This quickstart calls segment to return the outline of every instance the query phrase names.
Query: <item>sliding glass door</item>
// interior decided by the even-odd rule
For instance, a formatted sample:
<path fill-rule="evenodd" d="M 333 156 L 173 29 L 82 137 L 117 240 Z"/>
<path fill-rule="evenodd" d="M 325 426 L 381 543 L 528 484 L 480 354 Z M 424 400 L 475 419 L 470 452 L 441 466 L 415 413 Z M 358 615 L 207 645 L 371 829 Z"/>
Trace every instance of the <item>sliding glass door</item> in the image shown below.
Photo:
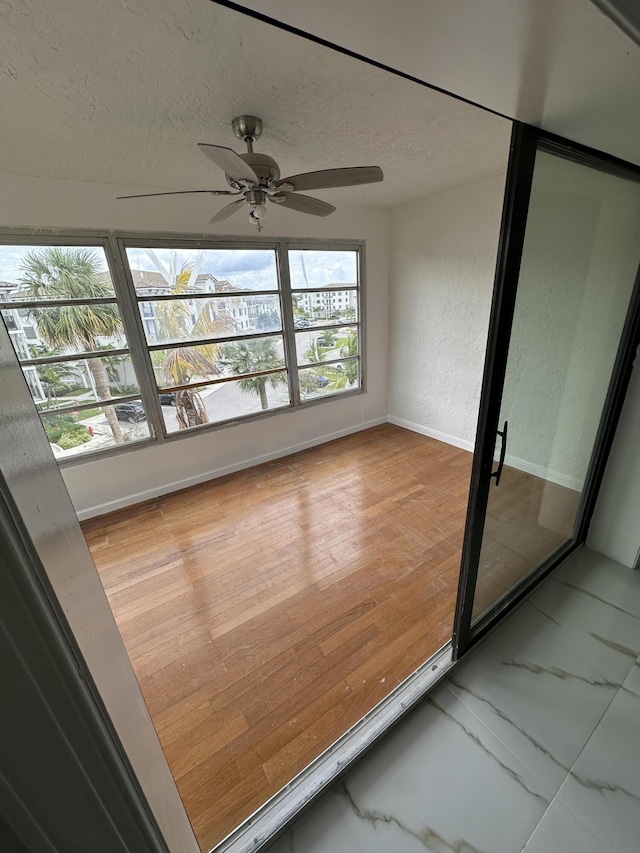
<path fill-rule="evenodd" d="M 531 128 L 516 128 L 514 137 L 476 453 L 476 462 L 463 560 L 463 586 L 459 602 L 456 638 L 459 653 L 527 588 L 528 584 L 584 538 L 602 467 L 629 366 L 637 273 L 640 260 L 640 182 L 633 168 L 591 155 L 545 137 Z"/>

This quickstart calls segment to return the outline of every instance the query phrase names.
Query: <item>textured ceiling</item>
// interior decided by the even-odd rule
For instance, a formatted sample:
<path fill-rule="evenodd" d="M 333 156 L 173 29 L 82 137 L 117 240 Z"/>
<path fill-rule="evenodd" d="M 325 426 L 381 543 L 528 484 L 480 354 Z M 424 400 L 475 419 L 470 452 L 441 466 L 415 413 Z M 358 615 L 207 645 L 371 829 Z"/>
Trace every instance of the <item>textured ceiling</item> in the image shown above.
<path fill-rule="evenodd" d="M 10 174 L 90 181 L 154 189 L 225 188 L 224 176 L 195 148 L 198 141 L 243 148 L 230 129 L 230 120 L 239 113 L 256 113 L 266 126 L 256 149 L 276 158 L 284 175 L 320 168 L 378 163 L 385 171 L 384 184 L 317 193 L 329 201 L 389 207 L 444 188 L 505 171 L 510 122 L 204 0 L 13 0 L 0 4 L 0 132 L 0 171 Z"/>
<path fill-rule="evenodd" d="M 322 0 L 318 2 L 295 0 L 236 0 L 241 5 L 325 39 L 501 113 L 640 164 L 640 51 L 629 34 L 638 42 L 639 0 L 438 0 Z M 601 10 L 624 25 L 623 31 Z M 622 22 L 620 12 L 630 15 L 627 23 Z"/>

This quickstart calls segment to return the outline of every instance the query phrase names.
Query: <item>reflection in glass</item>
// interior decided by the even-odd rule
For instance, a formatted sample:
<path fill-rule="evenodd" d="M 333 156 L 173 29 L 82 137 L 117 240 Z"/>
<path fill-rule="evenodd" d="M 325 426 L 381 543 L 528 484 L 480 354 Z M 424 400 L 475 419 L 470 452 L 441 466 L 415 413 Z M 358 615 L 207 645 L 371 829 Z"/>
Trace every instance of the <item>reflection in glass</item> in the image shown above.
<path fill-rule="evenodd" d="M 251 294 L 219 297 L 209 299 L 201 298 L 140 302 L 139 307 L 146 338 L 149 344 L 189 342 L 212 338 L 220 338 L 282 330 L 282 325 L 279 298 L 278 294 Z"/>
<path fill-rule="evenodd" d="M 273 335 L 241 341 L 198 345 L 194 344 L 152 351 L 152 360 L 155 377 L 159 388 L 169 388 L 182 385 L 197 384 L 203 381 L 243 375 L 262 371 L 275 370 L 285 366 L 283 344 L 281 335 Z"/>
<path fill-rule="evenodd" d="M 571 539 L 625 319 L 639 261 L 640 188 L 637 184 L 540 151 L 536 161 L 501 408 L 500 425 L 509 421 L 505 465 L 499 487 L 491 482 L 472 618 L 476 619 L 512 587 Z"/>

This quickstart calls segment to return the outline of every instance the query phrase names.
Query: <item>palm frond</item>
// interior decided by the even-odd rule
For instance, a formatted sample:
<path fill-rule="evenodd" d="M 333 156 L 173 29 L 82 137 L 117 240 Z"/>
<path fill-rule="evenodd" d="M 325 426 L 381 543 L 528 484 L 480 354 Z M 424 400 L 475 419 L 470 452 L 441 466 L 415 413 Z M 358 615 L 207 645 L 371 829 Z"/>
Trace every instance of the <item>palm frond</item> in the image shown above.
<path fill-rule="evenodd" d="M 167 351 L 162 361 L 161 372 L 165 382 L 168 386 L 188 384 L 191 380 L 206 379 L 213 375 L 218 375 L 219 371 L 217 367 L 207 356 L 200 352 L 200 347 L 178 347 Z"/>
<path fill-rule="evenodd" d="M 114 296 L 113 288 L 108 277 L 101 275 L 99 256 L 91 249 L 60 247 L 43 247 L 28 252 L 22 260 L 20 282 L 22 293 L 29 299 L 79 299 Z M 29 310 L 29 315 L 36 324 L 43 340 L 53 348 L 74 348 L 81 351 L 97 349 L 99 337 L 120 337 L 123 333 L 122 322 L 117 307 L 112 304 L 97 304 L 57 307 L 37 307 Z"/>

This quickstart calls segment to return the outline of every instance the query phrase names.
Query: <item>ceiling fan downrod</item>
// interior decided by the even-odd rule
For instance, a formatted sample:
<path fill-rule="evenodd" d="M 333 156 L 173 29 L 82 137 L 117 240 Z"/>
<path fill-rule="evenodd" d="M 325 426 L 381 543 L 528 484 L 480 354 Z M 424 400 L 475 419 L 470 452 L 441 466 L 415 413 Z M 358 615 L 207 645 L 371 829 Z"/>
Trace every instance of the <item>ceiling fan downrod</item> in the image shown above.
<path fill-rule="evenodd" d="M 236 137 L 245 142 L 249 153 L 254 153 L 253 148 L 253 143 L 259 139 L 262 134 L 263 125 L 261 119 L 255 116 L 249 115 L 236 116 L 232 121 L 232 128 Z"/>

